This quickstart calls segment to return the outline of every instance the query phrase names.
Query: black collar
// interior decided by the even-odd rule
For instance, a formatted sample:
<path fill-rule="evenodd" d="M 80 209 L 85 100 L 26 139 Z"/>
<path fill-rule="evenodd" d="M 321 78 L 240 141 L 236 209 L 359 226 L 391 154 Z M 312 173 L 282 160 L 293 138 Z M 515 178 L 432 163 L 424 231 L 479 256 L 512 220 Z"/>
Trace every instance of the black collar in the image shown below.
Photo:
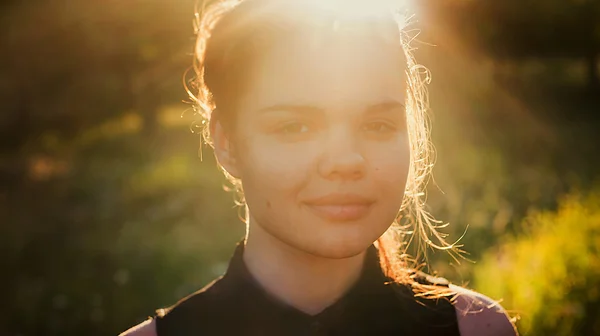
<path fill-rule="evenodd" d="M 243 244 L 239 244 L 232 258 L 226 274 L 199 291 L 182 300 L 170 309 L 162 311 L 157 317 L 157 332 L 159 336 L 226 335 L 345 335 L 434 335 L 459 336 L 454 307 L 445 300 L 420 300 L 415 297 L 409 285 L 396 283 L 387 278 L 381 270 L 377 248 L 372 246 L 368 249 L 361 275 L 357 281 L 343 297 L 320 313 L 312 316 L 286 304 L 266 293 L 250 274 L 243 261 Z"/>
<path fill-rule="evenodd" d="M 313 331 L 320 328 L 337 329 L 342 325 L 347 325 L 348 319 L 353 318 L 364 318 L 367 311 L 374 309 L 371 305 L 373 298 L 389 296 L 389 279 L 385 277 L 380 267 L 378 251 L 374 246 L 369 247 L 366 254 L 363 268 L 358 280 L 342 298 L 316 315 L 310 315 L 277 299 L 266 292 L 250 273 L 243 260 L 244 244 L 239 243 L 230 262 L 228 269 L 222 280 L 224 289 L 233 293 L 240 299 L 240 305 L 245 307 L 248 311 L 256 311 L 260 314 L 252 314 L 253 324 L 267 323 L 271 325 L 281 323 L 282 330 L 291 328 L 297 330 L 308 328 Z"/>

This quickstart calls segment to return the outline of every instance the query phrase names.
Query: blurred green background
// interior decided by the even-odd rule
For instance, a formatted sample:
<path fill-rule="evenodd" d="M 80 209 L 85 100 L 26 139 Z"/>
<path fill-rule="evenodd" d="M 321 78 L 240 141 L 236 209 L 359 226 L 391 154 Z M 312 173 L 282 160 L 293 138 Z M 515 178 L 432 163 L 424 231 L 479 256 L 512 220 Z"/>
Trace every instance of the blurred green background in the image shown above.
<path fill-rule="evenodd" d="M 195 119 L 182 85 L 184 72 L 192 64 L 194 0 L 48 0 L 0 1 L 0 244 L 2 256 L 0 335 L 113 335 L 153 314 L 153 310 L 172 303 L 221 274 L 244 229 L 210 151 L 191 130 Z M 465 233 L 461 241 L 470 258 L 457 263 L 443 252 L 430 251 L 430 270 L 499 300 L 516 320 L 522 335 L 600 335 L 600 103 L 600 0 L 414 0 L 415 26 L 422 30 L 415 43 L 418 59 L 432 71 L 431 98 L 434 143 L 437 149 L 437 161 L 428 201 L 433 214 L 450 225 L 445 231 L 452 242 Z"/>

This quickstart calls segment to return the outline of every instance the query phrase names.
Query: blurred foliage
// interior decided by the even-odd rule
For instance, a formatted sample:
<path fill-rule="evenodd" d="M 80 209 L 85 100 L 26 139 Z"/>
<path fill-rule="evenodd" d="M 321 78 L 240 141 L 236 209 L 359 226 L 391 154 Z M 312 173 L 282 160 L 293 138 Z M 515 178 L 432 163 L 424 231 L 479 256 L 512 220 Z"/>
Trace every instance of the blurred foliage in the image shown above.
<path fill-rule="evenodd" d="M 470 0 L 456 1 L 427 0 L 426 2 L 435 3 L 434 8 L 440 12 L 452 11 L 454 15 L 443 15 L 459 27 L 460 34 L 469 38 L 471 44 L 477 45 L 495 56 L 497 60 L 513 60 L 517 58 L 522 60 L 534 57 L 550 59 L 559 57 L 578 58 L 586 62 L 586 82 L 590 90 L 600 90 L 600 74 L 598 73 L 600 57 L 600 2 L 593 0 L 583 0 L 575 1 L 553 0 L 538 1 L 532 0 L 474 1 Z"/>
<path fill-rule="evenodd" d="M 600 192 L 597 190 L 586 195 L 573 193 L 563 199 L 557 211 L 534 211 L 522 221 L 523 233 L 517 236 L 506 236 L 499 245 L 493 248 L 485 254 L 475 271 L 475 280 L 478 288 L 492 296 L 503 299 L 502 304 L 514 308 L 520 317 L 519 326 L 522 332 L 532 335 L 600 335 L 600 242 Z"/>
<path fill-rule="evenodd" d="M 12 228 L 4 228 L 0 243 L 10 257 L 4 271 L 12 275 L 3 289 L 3 297 L 12 305 L 3 313 L 2 334 L 47 335 L 83 334 L 88 335 L 114 334 L 152 313 L 152 309 L 173 303 L 223 272 L 231 248 L 243 234 L 243 226 L 237 223 L 236 213 L 232 208 L 232 197 L 222 191 L 223 180 L 209 154 L 203 163 L 196 158 L 197 138 L 186 135 L 185 127 L 175 129 L 163 136 L 164 144 L 148 142 L 137 134 L 121 135 L 109 132 L 107 137 L 95 137 L 95 141 L 86 140 L 68 162 L 68 168 L 59 175 L 32 173 L 31 180 L 9 194 L 0 211 Z M 48 157 L 45 166 L 57 165 L 56 159 Z M 173 141 L 185 145 L 173 147 Z"/>
<path fill-rule="evenodd" d="M 153 310 L 172 303 L 220 274 L 243 231 L 231 194 L 223 191 L 224 180 L 208 148 L 199 148 L 199 135 L 189 135 L 193 120 L 181 76 L 191 64 L 194 40 L 192 25 L 195 0 L 166 1 L 158 0 L 49 0 L 0 1 L 0 88 L 0 239 L 5 276 L 1 281 L 0 335 L 113 335 L 153 314 Z M 431 253 L 430 267 L 457 283 L 470 285 L 495 299 L 504 298 L 503 306 L 523 317 L 519 327 L 534 334 L 592 335 L 596 330 L 591 321 L 600 319 L 594 288 L 598 287 L 597 243 L 598 191 L 590 191 L 599 174 L 598 135 L 600 94 L 594 87 L 594 51 L 598 45 L 597 22 L 598 4 L 593 1 L 519 1 L 425 0 L 416 2 L 420 7 L 417 25 L 423 31 L 415 41 L 417 59 L 431 69 L 434 81 L 430 85 L 434 143 L 438 154 L 428 202 L 436 217 L 451 224 L 446 231 L 451 242 L 465 233 L 461 241 L 474 263 L 464 260 L 458 265 L 443 252 Z"/>

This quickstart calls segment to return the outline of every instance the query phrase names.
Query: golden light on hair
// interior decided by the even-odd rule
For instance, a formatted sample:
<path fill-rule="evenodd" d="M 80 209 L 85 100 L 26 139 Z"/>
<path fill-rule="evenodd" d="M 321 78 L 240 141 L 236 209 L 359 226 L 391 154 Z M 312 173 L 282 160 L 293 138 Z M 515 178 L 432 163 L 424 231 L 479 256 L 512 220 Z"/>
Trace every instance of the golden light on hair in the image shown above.
<path fill-rule="evenodd" d="M 306 0 L 301 2 L 302 4 L 309 7 L 326 12 L 335 12 L 337 16 L 347 19 L 358 19 L 356 20 L 374 18 L 384 16 L 390 12 L 404 9 L 408 4 L 408 0 L 374 0 L 368 1 L 346 0 Z"/>
<path fill-rule="evenodd" d="M 408 133 L 410 144 L 410 166 L 404 200 L 396 220 L 378 241 L 382 264 L 391 277 L 403 282 L 412 283 L 410 269 L 421 266 L 420 260 L 426 255 L 427 248 L 446 250 L 455 258 L 461 254 L 460 246 L 446 242 L 446 235 L 437 230 L 446 226 L 425 210 L 425 192 L 433 165 L 433 147 L 430 143 L 429 112 L 427 85 L 430 80 L 429 72 L 425 67 L 417 63 L 412 53 L 411 43 L 414 38 L 411 32 L 405 31 L 411 17 L 407 15 L 408 1 L 393 0 L 358 1 L 348 0 L 306 0 L 301 2 L 289 0 L 229 0 L 215 3 L 209 7 L 200 9 L 197 25 L 198 39 L 196 48 L 195 69 L 196 73 L 195 92 L 189 91 L 191 97 L 197 104 L 197 111 L 203 126 L 203 135 L 206 142 L 210 143 L 209 128 L 210 120 L 215 108 L 213 96 L 205 80 L 206 53 L 213 30 L 220 20 L 241 5 L 261 4 L 262 11 L 269 6 L 289 5 L 307 10 L 294 11 L 286 10 L 286 15 L 304 15 L 302 22 L 333 13 L 332 20 L 344 20 L 343 24 L 386 17 L 393 20 L 398 30 L 398 43 L 404 55 L 407 89 L 406 108 Z M 238 192 L 241 205 L 244 200 L 240 182 L 231 176 L 227 176 Z M 408 248 L 412 244 L 417 245 L 413 257 L 409 257 Z M 255 14 L 245 13 L 246 18 Z M 268 10 L 269 15 L 278 13 Z M 236 26 L 242 24 L 236 21 Z"/>

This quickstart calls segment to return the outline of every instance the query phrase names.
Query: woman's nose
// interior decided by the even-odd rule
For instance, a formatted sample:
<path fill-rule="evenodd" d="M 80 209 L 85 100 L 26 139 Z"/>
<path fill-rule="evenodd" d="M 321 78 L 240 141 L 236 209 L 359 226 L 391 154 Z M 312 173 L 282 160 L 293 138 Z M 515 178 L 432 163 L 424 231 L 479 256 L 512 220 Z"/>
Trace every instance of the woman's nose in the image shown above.
<path fill-rule="evenodd" d="M 327 179 L 354 180 L 360 179 L 364 176 L 366 163 L 363 155 L 360 150 L 358 141 L 350 130 L 341 130 L 333 131 L 327 138 L 326 142 L 322 146 L 322 151 L 319 162 L 318 167 L 319 174 Z"/>

